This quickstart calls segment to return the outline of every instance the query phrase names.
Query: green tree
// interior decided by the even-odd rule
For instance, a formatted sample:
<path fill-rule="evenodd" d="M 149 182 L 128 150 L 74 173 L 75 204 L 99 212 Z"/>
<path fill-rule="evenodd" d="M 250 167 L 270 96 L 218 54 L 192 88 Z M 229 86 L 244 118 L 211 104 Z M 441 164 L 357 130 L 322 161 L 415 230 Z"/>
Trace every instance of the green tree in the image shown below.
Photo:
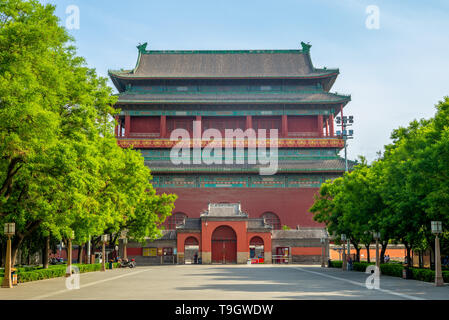
<path fill-rule="evenodd" d="M 116 100 L 105 79 L 97 76 L 95 71 L 86 67 L 84 59 L 78 57 L 64 28 L 60 27 L 53 6 L 41 4 L 34 0 L 6 0 L 0 6 L 0 222 L 11 221 L 16 223 L 16 235 L 13 240 L 13 261 L 16 256 L 18 248 L 37 231 L 45 238 L 50 235 L 57 240 L 65 239 L 74 229 L 77 243 L 83 244 L 92 236 L 98 236 L 106 232 L 117 232 L 122 228 L 128 228 L 137 239 L 154 235 L 159 225 L 173 209 L 174 195 L 157 195 L 150 182 L 151 177 L 149 169 L 145 167 L 142 155 L 138 151 L 121 149 L 112 134 L 114 123 L 111 118 L 116 112 L 112 107 Z"/>

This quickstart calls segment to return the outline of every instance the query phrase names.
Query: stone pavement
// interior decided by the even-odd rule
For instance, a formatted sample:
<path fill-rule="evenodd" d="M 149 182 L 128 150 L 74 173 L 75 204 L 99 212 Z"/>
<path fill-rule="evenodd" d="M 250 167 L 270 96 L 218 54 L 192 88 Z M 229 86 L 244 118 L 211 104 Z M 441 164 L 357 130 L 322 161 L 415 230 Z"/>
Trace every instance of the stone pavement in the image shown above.
<path fill-rule="evenodd" d="M 68 300 L 79 299 L 89 300 L 100 299 L 120 299 L 182 300 L 201 299 L 232 300 L 287 299 L 348 299 L 389 300 L 430 299 L 449 299 L 449 286 L 437 287 L 430 283 L 385 276 L 381 276 L 380 289 L 369 290 L 364 284 L 368 274 L 360 272 L 344 272 L 339 269 L 300 265 L 175 265 L 165 266 L 138 267 L 134 269 L 119 269 L 80 274 L 80 290 L 66 290 L 66 278 L 57 278 L 20 284 L 12 289 L 0 289 L 0 300 L 11 299 L 15 300 L 28 299 Z"/>

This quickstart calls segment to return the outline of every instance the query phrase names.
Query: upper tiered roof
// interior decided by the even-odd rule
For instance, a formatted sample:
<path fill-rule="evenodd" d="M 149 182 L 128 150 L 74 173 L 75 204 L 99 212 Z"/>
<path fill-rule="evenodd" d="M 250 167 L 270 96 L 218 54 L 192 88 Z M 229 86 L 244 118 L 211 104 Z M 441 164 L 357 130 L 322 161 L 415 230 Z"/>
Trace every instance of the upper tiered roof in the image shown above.
<path fill-rule="evenodd" d="M 310 45 L 302 42 L 302 50 L 211 50 L 189 51 L 183 50 L 179 51 L 171 50 L 164 51 L 154 50 L 146 50 L 146 43 L 138 46 L 139 55 L 136 67 L 132 70 L 109 71 L 109 75 L 119 91 L 125 90 L 127 84 L 131 80 L 156 79 L 275 79 L 304 79 L 327 78 L 325 89 L 329 90 L 339 73 L 339 69 L 318 69 L 313 66 L 310 56 Z"/>
<path fill-rule="evenodd" d="M 157 104 L 161 103 L 168 104 L 176 104 L 181 103 L 185 104 L 194 103 L 220 104 L 227 103 L 263 103 L 268 104 L 279 103 L 283 103 L 287 104 L 292 103 L 310 104 L 341 103 L 345 104 L 349 102 L 352 97 L 330 93 L 322 91 L 308 91 L 286 92 L 260 92 L 256 93 L 234 92 L 200 93 L 159 93 L 131 92 L 125 91 L 119 95 L 119 104 Z"/>

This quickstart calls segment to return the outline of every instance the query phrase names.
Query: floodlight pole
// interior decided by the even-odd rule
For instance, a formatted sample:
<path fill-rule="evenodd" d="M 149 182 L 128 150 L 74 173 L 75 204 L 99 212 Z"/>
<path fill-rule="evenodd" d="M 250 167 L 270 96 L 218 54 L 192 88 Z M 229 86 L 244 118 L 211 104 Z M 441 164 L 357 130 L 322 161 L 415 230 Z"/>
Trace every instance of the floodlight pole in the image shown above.
<path fill-rule="evenodd" d="M 344 138 L 344 142 L 345 158 L 345 172 L 348 172 L 348 166 L 347 151 L 347 138 L 345 134 Z"/>
<path fill-rule="evenodd" d="M 343 110 L 341 110 L 341 118 L 337 116 L 337 124 L 341 124 L 341 137 L 343 137 L 344 143 L 345 163 L 345 172 L 348 172 L 348 166 L 347 147 L 347 140 L 352 138 L 353 133 L 346 130 L 348 126 L 351 126 L 353 122 L 353 116 L 343 116 Z"/>

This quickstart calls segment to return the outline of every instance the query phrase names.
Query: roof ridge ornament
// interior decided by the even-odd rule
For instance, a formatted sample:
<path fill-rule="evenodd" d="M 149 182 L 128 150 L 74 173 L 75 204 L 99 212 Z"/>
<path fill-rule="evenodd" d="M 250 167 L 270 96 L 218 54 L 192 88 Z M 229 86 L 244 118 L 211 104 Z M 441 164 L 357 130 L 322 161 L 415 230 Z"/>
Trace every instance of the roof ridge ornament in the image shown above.
<path fill-rule="evenodd" d="M 310 53 L 310 49 L 312 45 L 309 43 L 311 42 L 305 43 L 301 41 L 301 44 L 303 53 Z"/>
<path fill-rule="evenodd" d="M 139 44 L 137 47 L 139 52 L 142 54 L 146 53 L 147 50 L 146 49 L 148 43 L 146 42 L 142 44 Z"/>

